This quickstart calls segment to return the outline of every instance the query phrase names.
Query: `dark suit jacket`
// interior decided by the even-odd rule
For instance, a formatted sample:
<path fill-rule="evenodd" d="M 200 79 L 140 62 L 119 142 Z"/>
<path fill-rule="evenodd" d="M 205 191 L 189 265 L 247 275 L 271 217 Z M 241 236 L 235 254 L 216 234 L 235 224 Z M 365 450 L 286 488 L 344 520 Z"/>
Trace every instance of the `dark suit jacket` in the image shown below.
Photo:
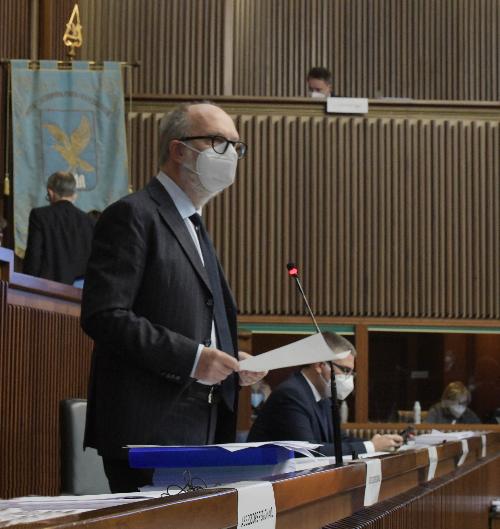
<path fill-rule="evenodd" d="M 91 257 L 89 261 L 82 301 L 82 327 L 95 341 L 90 380 L 85 445 L 97 448 L 101 454 L 115 456 L 125 444 L 179 444 L 200 443 L 200 436 L 206 439 L 206 432 L 196 432 L 196 424 L 189 426 L 190 411 L 188 398 L 183 398 L 172 408 L 171 404 L 190 377 L 198 345 L 210 341 L 213 312 L 213 305 L 207 275 L 188 230 L 169 194 L 155 177 L 143 190 L 130 195 L 108 207 L 97 222 Z M 227 283 L 220 268 L 225 304 L 235 350 L 237 352 L 236 307 Z M 234 440 L 235 429 L 232 423 L 224 441 Z"/>
<path fill-rule="evenodd" d="M 28 241 L 23 267 L 23 273 L 68 284 L 73 284 L 74 280 L 84 276 L 87 263 L 90 253 L 94 226 L 94 222 L 88 215 L 66 200 L 61 200 L 51 205 L 33 209 L 30 214 L 29 220 Z"/>
<path fill-rule="evenodd" d="M 334 455 L 331 420 L 330 414 L 324 414 L 304 376 L 299 371 L 274 389 L 260 411 L 249 433 L 248 441 L 298 440 L 324 444 L 318 451 L 326 455 Z M 362 440 L 342 435 L 342 451 L 344 455 L 351 455 L 353 450 L 358 453 L 366 453 L 366 448 Z"/>

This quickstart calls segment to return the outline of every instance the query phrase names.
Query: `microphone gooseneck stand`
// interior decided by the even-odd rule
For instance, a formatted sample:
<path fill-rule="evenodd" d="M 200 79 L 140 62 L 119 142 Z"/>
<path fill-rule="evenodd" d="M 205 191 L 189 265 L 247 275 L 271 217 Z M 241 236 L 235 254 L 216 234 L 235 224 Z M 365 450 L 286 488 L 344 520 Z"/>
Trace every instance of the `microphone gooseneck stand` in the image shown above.
<path fill-rule="evenodd" d="M 331 373 L 331 409 L 333 436 L 333 440 L 335 460 L 335 466 L 339 467 L 343 466 L 342 446 L 341 440 L 340 417 L 340 412 L 338 403 L 334 367 L 331 361 L 330 363 Z M 305 303 L 306 307 L 316 329 L 317 333 L 322 333 L 317 323 L 304 291 L 298 274 L 298 270 L 294 263 L 288 263 L 287 265 L 288 275 L 295 280 L 298 289 Z"/>

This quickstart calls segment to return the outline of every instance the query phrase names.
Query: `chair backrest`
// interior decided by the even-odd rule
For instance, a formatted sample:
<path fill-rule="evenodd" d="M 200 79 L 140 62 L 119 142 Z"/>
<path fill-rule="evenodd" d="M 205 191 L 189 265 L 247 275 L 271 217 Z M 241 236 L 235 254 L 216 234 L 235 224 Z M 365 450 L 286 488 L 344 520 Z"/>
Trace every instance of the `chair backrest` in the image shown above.
<path fill-rule="evenodd" d="M 413 423 L 414 421 L 414 411 L 412 410 L 398 410 L 398 422 L 402 422 Z M 423 422 L 426 418 L 428 414 L 428 411 L 421 410 L 421 421 Z"/>
<path fill-rule="evenodd" d="M 61 493 L 79 495 L 109 493 L 110 491 L 107 479 L 105 475 L 101 456 L 92 448 L 83 449 L 83 443 L 86 414 L 87 401 L 83 399 L 67 399 L 60 402 L 61 460 Z"/>

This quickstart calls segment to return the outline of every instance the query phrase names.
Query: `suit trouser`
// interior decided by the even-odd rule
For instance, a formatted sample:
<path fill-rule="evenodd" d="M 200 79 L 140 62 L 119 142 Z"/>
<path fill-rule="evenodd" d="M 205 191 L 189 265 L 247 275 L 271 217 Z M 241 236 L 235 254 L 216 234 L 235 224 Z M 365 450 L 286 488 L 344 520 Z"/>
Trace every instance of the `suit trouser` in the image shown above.
<path fill-rule="evenodd" d="M 210 386 L 203 386 L 195 383 L 190 386 L 182 397 L 191 403 L 190 409 L 194 419 L 199 423 L 203 431 L 197 433 L 196 437 L 191 437 L 189 431 L 184 432 L 184 444 L 214 444 L 217 423 L 218 401 L 218 390 L 210 390 Z M 136 492 L 141 487 L 152 484 L 154 469 L 145 469 L 131 468 L 126 459 L 103 455 L 104 468 L 109 484 L 111 492 Z M 173 444 L 181 444 L 177 437 Z M 208 402 L 208 394 L 212 402 Z"/>

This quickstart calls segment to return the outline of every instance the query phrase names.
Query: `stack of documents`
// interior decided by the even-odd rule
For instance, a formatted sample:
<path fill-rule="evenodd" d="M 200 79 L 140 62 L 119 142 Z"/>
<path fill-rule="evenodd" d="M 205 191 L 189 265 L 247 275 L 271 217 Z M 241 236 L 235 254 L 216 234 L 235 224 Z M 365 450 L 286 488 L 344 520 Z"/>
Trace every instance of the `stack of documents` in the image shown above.
<path fill-rule="evenodd" d="M 469 438 L 477 435 L 477 432 L 469 431 L 442 432 L 438 430 L 433 429 L 430 434 L 424 434 L 415 436 L 415 444 L 417 445 L 424 446 L 441 444 L 445 442 L 453 441 L 457 441 Z"/>
<path fill-rule="evenodd" d="M 239 481 L 260 480 L 267 477 L 297 470 L 293 462 L 295 451 L 301 454 L 307 459 L 313 458 L 313 452 L 319 445 L 306 442 L 293 441 L 238 443 L 201 446 L 129 446 L 129 461 L 131 466 L 137 468 L 154 468 L 153 484 L 154 490 L 165 489 L 170 487 L 183 489 L 190 484 L 199 487 L 216 486 Z"/>
<path fill-rule="evenodd" d="M 7 500 L 0 500 L 0 528 L 43 520 L 109 507 L 160 497 L 160 493 L 155 492 L 145 493 L 126 493 L 76 496 L 30 496 L 14 498 Z"/>

